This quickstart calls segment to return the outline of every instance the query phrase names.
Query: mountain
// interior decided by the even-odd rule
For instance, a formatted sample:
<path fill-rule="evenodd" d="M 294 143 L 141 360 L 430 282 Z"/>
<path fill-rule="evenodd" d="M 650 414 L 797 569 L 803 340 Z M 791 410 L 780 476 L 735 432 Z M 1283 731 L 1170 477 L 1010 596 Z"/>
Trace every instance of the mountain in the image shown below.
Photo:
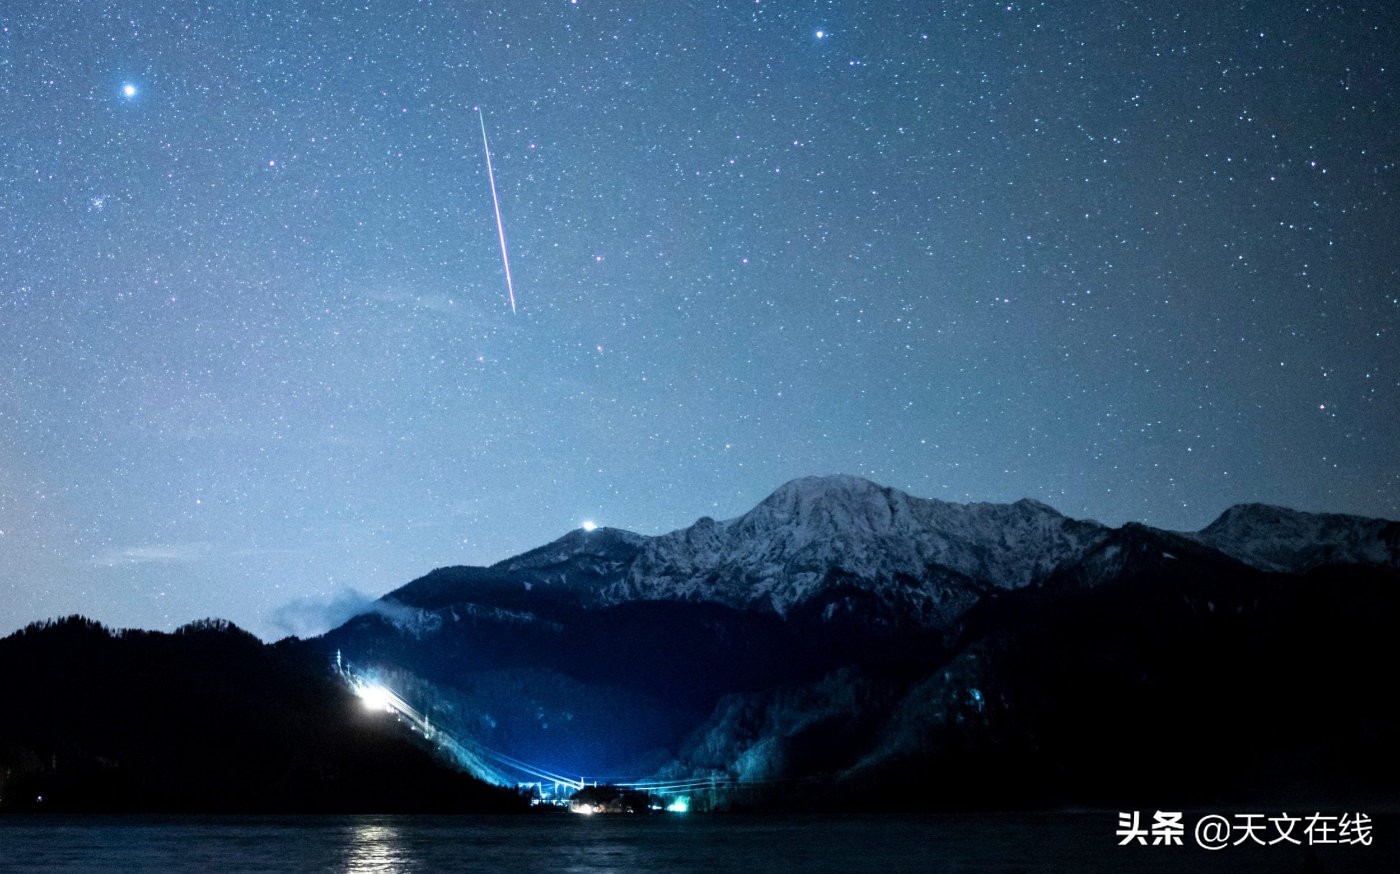
<path fill-rule="evenodd" d="M 1229 509 L 1207 527 L 1193 536 L 1200 541 L 1258 568 L 1300 574 L 1327 565 L 1346 565 L 1400 568 L 1400 522 L 1337 514 L 1312 514 L 1264 504 L 1242 504 Z"/>
<path fill-rule="evenodd" d="M 553 596 L 595 608 L 640 601 L 711 602 L 743 610 L 769 611 L 781 616 L 828 593 L 838 583 L 886 601 L 896 601 L 928 623 L 943 624 L 988 591 L 1033 585 L 1083 555 L 1107 535 L 1107 527 L 1067 518 L 1046 505 L 1028 499 L 1011 504 L 957 504 L 918 498 L 851 476 L 807 477 L 786 483 L 748 513 L 726 522 L 704 517 L 688 528 L 652 538 L 616 529 L 576 530 L 549 544 L 484 569 L 454 569 L 429 575 L 385 596 L 385 602 L 426 608 L 461 595 L 476 597 L 487 587 L 551 590 Z"/>
<path fill-rule="evenodd" d="M 1231 509 L 1201 532 L 1170 532 L 1132 523 L 1118 528 L 1069 518 L 1034 500 L 1005 504 L 957 504 L 914 497 L 852 476 L 795 479 L 734 520 L 701 519 L 687 528 L 653 537 L 612 529 L 578 532 L 487 568 L 441 568 L 383 597 L 375 609 L 309 644 L 325 657 L 336 651 L 402 692 L 439 726 L 551 773 L 708 780 L 732 787 L 729 803 L 776 803 L 762 788 L 800 779 L 806 803 L 891 800 L 924 806 L 1111 800 L 1124 772 L 1101 754 L 1128 745 L 1176 744 L 1175 767 L 1141 786 L 1208 795 L 1294 779 L 1313 787 L 1359 774 L 1355 785 L 1400 787 L 1392 771 L 1358 768 L 1360 751 L 1383 752 L 1398 728 L 1359 694 L 1367 681 L 1384 686 L 1382 640 L 1395 616 L 1397 523 L 1247 505 Z M 1229 736 L 1265 738 L 1272 773 L 1253 757 L 1212 777 L 1188 757 L 1207 754 L 1211 713 L 1229 714 Z M 1349 698 L 1297 718 L 1299 694 L 1345 671 Z M 1260 677 L 1271 658 L 1292 673 L 1234 693 L 1195 690 L 1201 676 Z M 1291 753 L 1304 762 L 1342 761 L 1335 776 L 1321 766 L 1276 767 Z M 1316 727 L 1316 740 L 1281 726 Z"/>
<path fill-rule="evenodd" d="M 970 580 L 974 589 L 1012 589 L 1040 582 L 1056 568 L 1080 556 L 1107 533 L 1103 525 L 1072 520 L 1035 501 L 1023 500 L 1011 505 L 981 504 L 962 505 L 918 498 L 851 476 L 804 478 L 787 483 L 746 514 L 724 523 L 704 518 L 689 528 L 647 540 L 621 580 L 611 583 L 602 594 L 607 601 L 686 599 L 714 601 L 745 609 L 770 609 L 781 615 L 818 596 L 833 574 L 885 598 L 893 591 L 913 592 L 925 618 L 949 619 L 950 612 L 937 607 L 945 588 Z"/>
<path fill-rule="evenodd" d="M 0 812 L 329 813 L 506 811 L 522 807 L 516 794 L 486 785 L 454 769 L 384 713 L 370 713 L 328 669 L 325 661 L 294 641 L 269 646 L 226 622 L 195 622 L 172 633 L 110 630 L 79 616 L 30 626 L 0 640 L 0 677 L 5 677 L 6 703 L 0 707 Z"/>
<path fill-rule="evenodd" d="M 1197 533 L 1074 520 L 1041 503 L 959 504 L 921 499 L 853 477 L 819 477 L 788 482 L 744 515 L 652 537 L 615 529 L 581 530 L 489 567 L 442 567 L 384 596 L 370 610 L 317 639 L 266 645 L 224 622 L 199 622 L 171 634 L 109 630 L 77 617 L 30 627 L 0 641 L 0 666 L 11 704 L 0 708 L 0 809 L 211 812 L 512 810 L 521 798 L 451 770 L 427 738 L 453 737 L 459 760 L 490 780 L 659 780 L 703 807 L 935 808 L 1192 803 L 1300 805 L 1400 802 L 1400 722 L 1389 703 L 1392 628 L 1400 615 L 1400 524 L 1390 521 L 1242 504 Z M 357 682 L 387 685 L 415 711 L 417 732 L 358 703 L 331 665 L 346 666 Z"/>

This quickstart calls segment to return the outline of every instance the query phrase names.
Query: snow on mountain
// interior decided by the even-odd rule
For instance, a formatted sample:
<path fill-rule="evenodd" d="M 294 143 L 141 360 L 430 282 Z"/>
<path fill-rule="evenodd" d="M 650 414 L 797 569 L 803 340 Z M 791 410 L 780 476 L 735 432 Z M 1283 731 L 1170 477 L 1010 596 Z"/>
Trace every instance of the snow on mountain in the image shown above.
<path fill-rule="evenodd" d="M 1263 504 L 1241 504 L 1227 510 L 1206 528 L 1190 536 L 1239 560 L 1263 570 L 1301 573 L 1322 565 L 1347 564 L 1400 568 L 1400 522 L 1339 514 L 1314 514 Z"/>
<path fill-rule="evenodd" d="M 1067 517 L 1046 505 L 1027 498 L 1011 504 L 961 504 L 919 498 L 852 476 L 806 477 L 786 483 L 747 513 L 724 522 L 705 517 L 689 527 L 654 537 L 617 529 L 575 530 L 551 543 L 486 568 L 438 572 L 408 586 L 396 596 L 407 603 L 436 607 L 482 596 L 492 602 L 502 585 L 521 591 L 548 589 L 595 607 L 635 601 L 700 601 L 786 613 L 808 602 L 827 612 L 868 610 L 861 598 L 874 597 L 893 613 L 935 626 L 955 618 L 989 591 L 1018 589 L 1056 577 L 1094 585 L 1119 575 L 1130 556 L 1121 550 L 1147 537 L 1148 547 L 1171 559 L 1195 549 L 1216 552 L 1265 570 L 1301 572 L 1323 564 L 1358 564 L 1400 568 L 1400 523 L 1351 516 L 1311 514 L 1257 504 L 1236 506 L 1199 533 L 1174 533 L 1130 525 L 1120 530 Z"/>
<path fill-rule="evenodd" d="M 500 562 L 490 568 L 494 571 L 513 572 L 533 571 L 547 574 L 561 574 L 567 569 L 576 570 L 585 569 L 590 573 L 605 576 L 618 573 L 634 559 L 641 548 L 652 538 L 622 529 L 605 527 L 593 530 L 577 529 L 546 545 Z"/>
<path fill-rule="evenodd" d="M 875 588 L 933 582 L 938 578 L 961 577 L 996 588 L 1017 588 L 1037 582 L 1066 562 L 1078 559 L 1109 531 L 1097 523 L 1072 520 L 1041 503 L 1025 499 L 1014 504 L 957 504 L 919 498 L 851 476 L 807 477 L 786 483 L 747 514 L 725 522 L 704 518 L 691 527 L 647 540 L 623 578 L 608 588 L 605 600 L 664 599 L 713 600 L 739 607 L 764 606 L 782 613 L 817 594 L 831 573 Z"/>

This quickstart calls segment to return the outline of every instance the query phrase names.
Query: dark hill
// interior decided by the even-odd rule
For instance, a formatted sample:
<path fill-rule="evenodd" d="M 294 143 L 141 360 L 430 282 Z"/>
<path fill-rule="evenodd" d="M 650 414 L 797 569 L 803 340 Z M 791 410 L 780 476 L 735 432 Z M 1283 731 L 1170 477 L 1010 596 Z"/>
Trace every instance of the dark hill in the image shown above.
<path fill-rule="evenodd" d="M 269 646 L 228 623 L 209 621 L 189 625 L 172 634 L 111 630 L 79 617 L 32 625 L 0 641 L 0 676 L 5 678 L 5 696 L 0 708 L 0 810 L 138 812 L 383 812 L 508 810 L 519 806 L 514 794 L 490 787 L 449 767 L 392 718 L 367 711 L 336 679 L 324 661 L 291 642 Z"/>

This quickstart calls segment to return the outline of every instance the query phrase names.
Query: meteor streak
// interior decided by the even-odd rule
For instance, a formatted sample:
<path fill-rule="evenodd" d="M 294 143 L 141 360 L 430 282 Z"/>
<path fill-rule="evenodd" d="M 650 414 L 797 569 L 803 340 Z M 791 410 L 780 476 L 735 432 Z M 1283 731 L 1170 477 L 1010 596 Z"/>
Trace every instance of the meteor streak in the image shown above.
<path fill-rule="evenodd" d="M 504 231 L 492 166 L 483 113 L 479 105 L 477 108 L 481 129 L 495 216 L 501 248 L 503 263 L 512 313 L 516 314 L 516 306 Z"/>

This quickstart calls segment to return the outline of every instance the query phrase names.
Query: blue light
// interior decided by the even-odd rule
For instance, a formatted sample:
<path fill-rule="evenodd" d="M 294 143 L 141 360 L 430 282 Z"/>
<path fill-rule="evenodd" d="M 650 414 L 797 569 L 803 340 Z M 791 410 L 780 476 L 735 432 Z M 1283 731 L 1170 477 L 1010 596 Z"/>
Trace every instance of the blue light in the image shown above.
<path fill-rule="evenodd" d="M 677 813 L 687 813 L 689 808 L 689 801 L 688 797 L 679 797 L 665 808 L 668 812 Z"/>

